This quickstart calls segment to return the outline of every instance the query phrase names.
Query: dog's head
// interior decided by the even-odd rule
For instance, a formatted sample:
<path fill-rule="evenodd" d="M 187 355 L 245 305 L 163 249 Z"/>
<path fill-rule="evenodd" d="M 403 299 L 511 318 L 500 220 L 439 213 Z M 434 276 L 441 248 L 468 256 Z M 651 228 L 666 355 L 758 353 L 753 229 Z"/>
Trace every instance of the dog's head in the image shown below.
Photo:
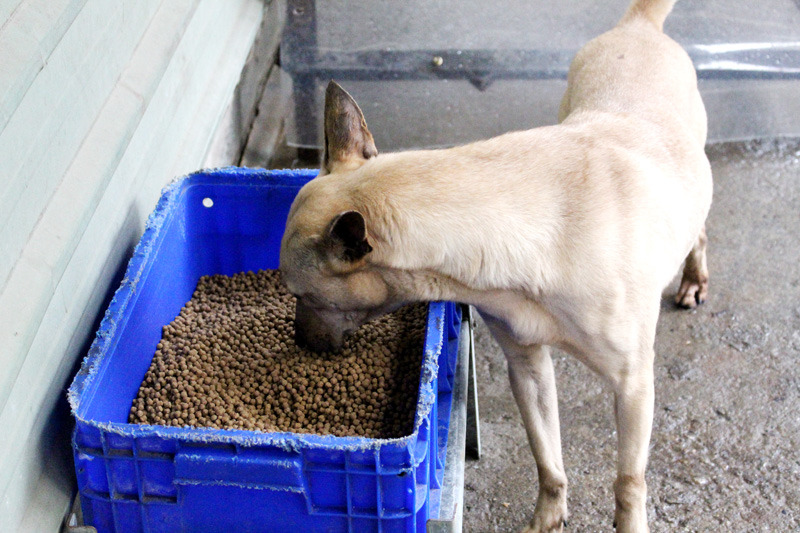
<path fill-rule="evenodd" d="M 377 156 L 377 150 L 360 109 L 351 96 L 333 81 L 326 90 L 325 113 L 325 144 L 321 174 L 301 189 L 290 210 L 281 246 L 280 269 L 288 289 L 297 298 L 295 322 L 296 341 L 315 351 L 337 350 L 341 345 L 345 336 L 365 322 L 397 307 L 396 297 L 377 270 L 370 263 L 372 248 L 365 215 L 354 208 L 343 184 L 370 159 Z"/>

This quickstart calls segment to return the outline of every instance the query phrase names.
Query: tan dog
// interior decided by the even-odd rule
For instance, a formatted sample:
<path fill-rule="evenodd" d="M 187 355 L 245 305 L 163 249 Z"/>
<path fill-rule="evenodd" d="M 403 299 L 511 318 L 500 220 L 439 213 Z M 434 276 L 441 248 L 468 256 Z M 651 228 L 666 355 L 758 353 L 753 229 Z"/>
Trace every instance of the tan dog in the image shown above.
<path fill-rule="evenodd" d="M 561 125 L 506 134 L 489 140 L 445 150 L 413 151 L 379 156 L 357 103 L 334 82 L 327 87 L 325 115 L 325 152 L 321 175 L 302 188 L 289 214 L 281 251 L 281 268 L 289 290 L 297 296 L 296 340 L 318 350 L 336 349 L 344 334 L 370 319 L 409 301 L 454 300 L 475 305 L 506 355 L 513 393 L 522 415 L 539 473 L 539 494 L 532 521 L 525 531 L 561 531 L 567 516 L 565 471 L 562 463 L 555 383 L 549 345 L 574 354 L 613 387 L 618 438 L 615 520 L 619 531 L 647 531 L 645 469 L 652 422 L 654 339 L 662 291 L 686 257 L 683 279 L 676 302 L 689 308 L 704 300 L 707 288 L 704 223 L 713 196 L 710 169 L 705 153 L 706 119 L 692 63 L 686 53 L 662 32 L 662 25 L 675 0 L 635 0 L 616 28 L 588 43 L 574 58 L 560 112 Z"/>

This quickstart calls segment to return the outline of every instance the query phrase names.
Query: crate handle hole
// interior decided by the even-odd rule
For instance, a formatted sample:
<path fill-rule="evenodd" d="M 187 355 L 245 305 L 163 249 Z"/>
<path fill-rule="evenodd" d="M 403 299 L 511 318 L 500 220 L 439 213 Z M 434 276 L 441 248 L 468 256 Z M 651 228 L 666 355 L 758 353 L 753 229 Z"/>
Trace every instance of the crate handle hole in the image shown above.
<path fill-rule="evenodd" d="M 207 208 L 211 208 L 214 204 L 213 200 L 209 197 L 207 197 L 202 200 L 202 202 L 203 206 Z"/>

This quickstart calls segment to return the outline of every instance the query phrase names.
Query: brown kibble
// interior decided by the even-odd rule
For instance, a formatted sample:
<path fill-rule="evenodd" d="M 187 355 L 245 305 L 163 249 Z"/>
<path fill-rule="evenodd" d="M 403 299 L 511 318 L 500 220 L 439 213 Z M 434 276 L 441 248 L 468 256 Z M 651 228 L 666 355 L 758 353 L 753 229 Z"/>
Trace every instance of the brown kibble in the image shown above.
<path fill-rule="evenodd" d="M 179 426 L 226 428 L 384 438 L 403 436 L 412 432 L 425 329 L 426 305 L 420 304 L 406 307 L 362 327 L 349 338 L 339 353 L 314 354 L 301 349 L 295 344 L 293 327 L 294 299 L 283 287 L 279 272 L 270 270 L 256 273 L 242 273 L 229 277 L 219 275 L 202 277 L 193 296 L 173 322 L 162 328 L 163 334 L 137 396 L 131 403 L 129 422 Z"/>

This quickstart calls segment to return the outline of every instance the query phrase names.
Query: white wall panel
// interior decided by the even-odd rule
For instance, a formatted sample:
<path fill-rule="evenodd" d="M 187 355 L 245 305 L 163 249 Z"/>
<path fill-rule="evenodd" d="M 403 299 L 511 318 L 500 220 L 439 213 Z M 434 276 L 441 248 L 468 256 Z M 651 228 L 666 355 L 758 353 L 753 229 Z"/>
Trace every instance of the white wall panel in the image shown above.
<path fill-rule="evenodd" d="M 0 132 L 4 129 L 9 119 L 33 81 L 43 68 L 53 50 L 84 5 L 87 0 L 16 0 L 12 10 L 8 2 L 4 11 L 4 2 L 0 0 L 0 21 L 5 21 L 0 27 Z"/>
<path fill-rule="evenodd" d="M 53 531 L 66 508 L 71 489 L 69 446 L 54 434 L 53 411 L 63 395 L 108 292 L 115 275 L 124 265 L 163 186 L 176 175 L 197 169 L 205 160 L 214 131 L 228 106 L 261 21 L 263 0 L 169 0 L 147 3 L 88 0 L 52 53 L 56 56 L 63 45 L 75 47 L 49 70 L 49 64 L 34 78 L 7 123 L 15 135 L 0 133 L 0 173 L 0 217 L 16 221 L 14 227 L 0 226 L 0 277 L 6 267 L 6 283 L 0 287 L 0 417 L 0 526 L 0 531 Z M 84 46 L 65 43 L 81 19 L 92 21 L 82 26 Z M 45 176 L 38 182 L 6 181 L 6 176 L 32 175 L 38 171 Z M 90 74 L 85 86 L 73 73 L 75 68 Z M 131 32 L 129 37 L 106 38 L 114 31 Z M 32 141 L 49 149 L 36 152 L 29 146 Z M 128 22 L 142 28 L 137 32 L 125 29 Z M 17 113 L 31 117 L 26 128 Z M 127 56 L 114 47 L 130 47 Z M 12 217 L 3 209 L 17 209 Z M 5 251 L 17 251 L 11 260 Z M 121 15 L 124 25 L 113 21 Z"/>
<path fill-rule="evenodd" d="M 4 283 L 32 229 L 113 87 L 150 21 L 161 0 L 143 0 L 133 4 L 103 0 L 90 0 L 82 9 L 52 52 L 0 134 L 0 156 L 4 178 L 0 184 L 0 288 Z"/>

